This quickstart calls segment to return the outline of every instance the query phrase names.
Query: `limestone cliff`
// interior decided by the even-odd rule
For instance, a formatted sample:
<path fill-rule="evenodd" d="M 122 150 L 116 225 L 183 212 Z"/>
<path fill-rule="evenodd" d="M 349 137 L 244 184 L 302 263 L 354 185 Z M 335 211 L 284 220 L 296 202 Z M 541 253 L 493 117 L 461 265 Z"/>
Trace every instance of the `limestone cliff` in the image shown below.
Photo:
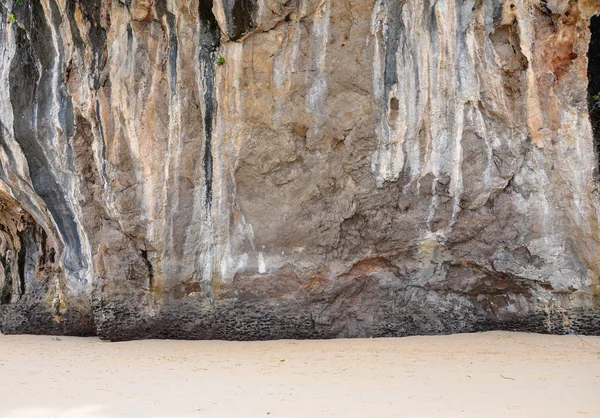
<path fill-rule="evenodd" d="M 241 339 L 391 336 L 499 329 L 600 334 L 600 213 L 594 136 L 590 116 L 599 101 L 589 86 L 600 85 L 600 59 L 587 56 L 591 44 L 600 55 L 600 36 L 595 42 L 592 16 L 600 13 L 598 0 L 7 0 L 0 3 L 0 265 L 0 329 L 4 332 L 95 334 L 111 340 L 148 337 Z"/>

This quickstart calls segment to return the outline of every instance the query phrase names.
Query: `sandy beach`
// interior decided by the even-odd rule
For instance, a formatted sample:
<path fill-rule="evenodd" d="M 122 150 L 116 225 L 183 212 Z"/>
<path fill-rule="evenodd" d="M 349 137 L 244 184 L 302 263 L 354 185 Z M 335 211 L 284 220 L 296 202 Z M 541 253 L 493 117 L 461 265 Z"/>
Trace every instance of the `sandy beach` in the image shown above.
<path fill-rule="evenodd" d="M 552 336 L 498 332 L 480 334 L 392 339 L 252 342 L 186 341 L 162 341 L 154 340 L 112 343 L 90 338 L 39 336 L 0 336 L 0 417 L 312 417 L 316 416 L 357 417 L 586 417 L 600 417 L 600 337 Z"/>

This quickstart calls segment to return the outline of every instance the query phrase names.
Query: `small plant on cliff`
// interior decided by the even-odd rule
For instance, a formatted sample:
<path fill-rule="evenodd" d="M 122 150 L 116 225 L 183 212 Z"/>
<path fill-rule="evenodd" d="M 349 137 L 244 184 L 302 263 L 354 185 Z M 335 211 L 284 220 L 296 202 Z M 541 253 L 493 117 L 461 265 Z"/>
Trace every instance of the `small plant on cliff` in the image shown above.
<path fill-rule="evenodd" d="M 600 102 L 600 92 L 596 94 L 593 97 L 594 100 L 598 102 L 599 100 Z"/>
<path fill-rule="evenodd" d="M 18 23 L 18 21 L 14 12 L 12 13 L 10 13 L 8 17 L 11 24 L 12 23 Z M 17 0 L 17 5 L 22 6 L 24 5 L 24 0 Z"/>
<path fill-rule="evenodd" d="M 217 65 L 220 66 L 224 65 L 226 62 L 225 58 L 221 56 L 217 59 Z"/>
<path fill-rule="evenodd" d="M 9 17 L 9 21 L 14 24 L 18 22 L 18 21 L 14 13 L 10 13 L 8 17 Z M 24 5 L 24 4 L 23 0 L 17 0 L 17 4 L 20 6 Z"/>

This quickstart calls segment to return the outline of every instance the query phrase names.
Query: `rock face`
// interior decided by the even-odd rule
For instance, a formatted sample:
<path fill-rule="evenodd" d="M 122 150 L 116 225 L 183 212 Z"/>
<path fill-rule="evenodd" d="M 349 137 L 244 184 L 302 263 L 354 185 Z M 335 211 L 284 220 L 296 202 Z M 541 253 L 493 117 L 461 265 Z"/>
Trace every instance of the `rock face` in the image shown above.
<path fill-rule="evenodd" d="M 0 249 L 0 331 L 93 335 L 112 340 L 149 337 L 244 339 L 392 336 L 500 329 L 600 334 L 600 214 L 595 145 L 589 109 L 597 103 L 587 81 L 600 73 L 600 59 L 586 56 L 595 30 L 591 19 L 600 9 L 595 0 L 25 0 L 0 3 Z"/>

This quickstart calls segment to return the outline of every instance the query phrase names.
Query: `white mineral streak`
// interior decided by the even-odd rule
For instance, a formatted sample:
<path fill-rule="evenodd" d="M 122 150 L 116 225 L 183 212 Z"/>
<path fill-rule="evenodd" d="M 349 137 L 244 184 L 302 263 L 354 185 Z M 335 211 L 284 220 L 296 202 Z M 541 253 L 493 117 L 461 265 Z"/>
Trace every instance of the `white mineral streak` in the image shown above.
<path fill-rule="evenodd" d="M 218 68 L 216 78 L 216 96 L 220 107 L 214 131 L 213 157 L 215 162 L 213 166 L 213 200 L 212 221 L 215 226 L 215 234 L 216 252 L 214 262 L 219 264 L 214 266 L 222 280 L 231 281 L 238 269 L 246 267 L 247 255 L 242 253 L 237 259 L 232 243 L 232 234 L 246 238 L 253 242 L 253 237 L 247 232 L 243 215 L 240 215 L 237 225 L 232 223 L 232 214 L 235 209 L 232 203 L 235 199 L 235 184 L 231 176 L 236 167 L 240 150 L 243 145 L 244 113 L 242 93 L 244 43 L 229 43 L 224 46 L 222 52 L 227 64 Z"/>
<path fill-rule="evenodd" d="M 165 158 L 164 175 L 163 196 L 175 195 L 175 202 L 170 199 L 160 199 L 163 203 L 162 212 L 164 217 L 168 213 L 173 204 L 177 203 L 179 189 L 169 190 L 175 180 L 170 177 L 175 176 L 180 172 L 181 150 L 181 115 L 179 99 L 178 88 L 170 85 L 174 77 L 178 86 L 179 85 L 180 61 L 178 58 L 177 63 L 174 69 L 169 65 L 168 75 L 169 83 L 169 127 L 167 147 L 167 153 Z M 169 232 L 165 238 L 167 246 L 173 239 L 172 234 L 174 229 L 169 224 L 165 230 Z M 152 195 L 152 188 L 149 188 L 149 193 L 145 200 L 151 202 L 155 201 Z M 171 225 L 173 221 L 172 216 L 165 218 Z M 150 212 L 149 219 L 156 219 L 154 213 Z M 148 232 L 151 240 L 151 229 Z M 177 30 L 170 27 L 169 30 Z M 172 36 L 169 32 L 166 36 Z M 171 73 L 175 70 L 175 74 Z"/>
<path fill-rule="evenodd" d="M 318 7 L 314 16 L 313 37 L 312 45 L 313 51 L 315 71 L 311 76 L 312 85 L 309 90 L 307 98 L 307 106 L 323 124 L 325 120 L 326 114 L 325 100 L 328 92 L 327 67 L 327 60 L 328 46 L 330 39 L 331 0 L 322 0 Z"/>
<path fill-rule="evenodd" d="M 373 10 L 371 26 L 371 33 L 374 37 L 375 43 L 374 47 L 373 70 L 373 87 L 375 99 L 381 104 L 384 96 L 384 78 L 380 75 L 384 74 L 386 50 L 385 41 L 383 34 L 384 27 L 388 13 L 386 0 L 377 0 Z M 377 126 L 378 142 L 378 148 L 375 152 L 372 163 L 372 168 L 376 175 L 378 185 L 380 185 L 387 179 L 392 177 L 390 170 L 390 153 L 385 151 L 389 146 L 390 139 L 385 121 L 383 115 L 387 115 L 387 105 L 383 104 L 380 108 L 381 116 L 379 125 Z"/>
<path fill-rule="evenodd" d="M 264 256 L 262 252 L 259 252 L 258 257 L 258 272 L 262 274 L 263 274 L 266 272 L 266 268 Z"/>

